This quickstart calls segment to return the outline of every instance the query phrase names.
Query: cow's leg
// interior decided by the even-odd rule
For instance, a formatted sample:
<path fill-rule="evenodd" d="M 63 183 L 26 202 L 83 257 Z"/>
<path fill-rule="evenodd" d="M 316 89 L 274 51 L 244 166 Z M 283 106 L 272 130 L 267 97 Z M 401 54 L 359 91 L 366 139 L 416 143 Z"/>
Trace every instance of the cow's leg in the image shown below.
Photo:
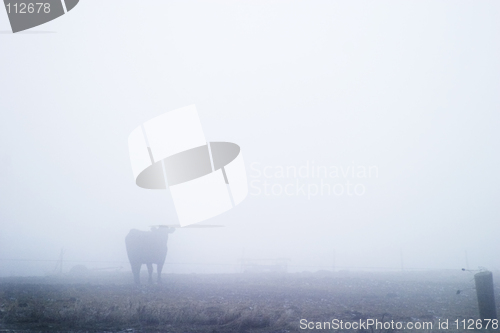
<path fill-rule="evenodd" d="M 152 279 L 153 268 L 152 263 L 147 263 L 146 266 L 147 264 L 148 274 L 149 276 L 148 283 L 152 284 L 151 283 L 153 282 Z"/>
<path fill-rule="evenodd" d="M 158 275 L 157 280 L 158 284 L 161 284 L 162 283 L 161 274 L 163 266 L 163 263 L 159 264 L 157 264 L 157 273 Z"/>
<path fill-rule="evenodd" d="M 138 263 L 131 263 L 131 266 L 134 278 L 135 283 L 138 285 L 140 284 L 140 271 L 142 264 Z"/>

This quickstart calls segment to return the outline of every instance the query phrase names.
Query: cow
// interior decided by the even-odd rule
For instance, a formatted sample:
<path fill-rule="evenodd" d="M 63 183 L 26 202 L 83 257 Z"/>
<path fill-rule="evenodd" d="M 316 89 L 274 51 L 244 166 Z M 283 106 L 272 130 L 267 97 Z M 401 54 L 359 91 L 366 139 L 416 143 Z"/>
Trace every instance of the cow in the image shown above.
<path fill-rule="evenodd" d="M 157 282 L 161 284 L 161 273 L 167 254 L 167 243 L 169 233 L 175 232 L 175 228 L 160 225 L 160 226 L 151 227 L 151 231 L 142 231 L 135 229 L 130 230 L 125 239 L 126 249 L 136 285 L 140 284 L 140 272 L 142 264 L 146 264 L 149 275 L 148 283 L 152 283 L 153 264 L 156 264 L 157 268 Z"/>

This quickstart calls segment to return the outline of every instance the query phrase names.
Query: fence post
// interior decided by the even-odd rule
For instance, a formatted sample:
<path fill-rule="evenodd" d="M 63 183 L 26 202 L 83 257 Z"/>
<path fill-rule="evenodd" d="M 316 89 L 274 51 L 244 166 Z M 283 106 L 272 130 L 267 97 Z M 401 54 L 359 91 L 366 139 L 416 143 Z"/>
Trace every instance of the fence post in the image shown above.
<path fill-rule="evenodd" d="M 488 319 L 492 320 L 497 318 L 494 292 L 493 283 L 492 272 L 488 271 L 484 271 L 478 273 L 474 275 L 476 289 L 477 295 L 480 318 L 483 320 Z"/>

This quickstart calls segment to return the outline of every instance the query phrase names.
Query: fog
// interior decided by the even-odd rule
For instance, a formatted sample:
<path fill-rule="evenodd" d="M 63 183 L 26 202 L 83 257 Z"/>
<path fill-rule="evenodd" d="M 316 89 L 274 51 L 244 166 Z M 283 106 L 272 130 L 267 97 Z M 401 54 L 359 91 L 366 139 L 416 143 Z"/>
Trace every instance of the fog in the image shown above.
<path fill-rule="evenodd" d="M 499 270 L 500 232 L 500 149 L 500 47 L 500 3 L 493 1 L 380 1 L 164 1 L 86 0 L 61 18 L 22 33 L 11 34 L 6 12 L 0 11 L 0 276 L 53 275 L 62 248 L 64 273 L 80 263 L 90 268 L 119 268 L 129 270 L 124 240 L 130 228 L 148 230 L 151 225 L 178 223 L 169 190 L 145 190 L 135 185 L 126 142 L 131 131 L 150 118 L 187 105 L 196 104 L 207 140 L 235 142 L 241 147 L 249 182 L 249 196 L 233 209 L 206 222 L 225 226 L 211 229 L 177 229 L 169 238 L 165 273 L 239 273 L 242 258 L 271 262 L 279 258 L 288 258 L 288 271 L 347 270 L 453 269 L 485 267 Z"/>

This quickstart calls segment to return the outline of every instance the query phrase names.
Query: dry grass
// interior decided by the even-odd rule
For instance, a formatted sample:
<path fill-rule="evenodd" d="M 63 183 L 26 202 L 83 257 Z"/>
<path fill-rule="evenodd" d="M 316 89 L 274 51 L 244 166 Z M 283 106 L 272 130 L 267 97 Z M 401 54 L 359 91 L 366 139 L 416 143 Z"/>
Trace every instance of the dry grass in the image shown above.
<path fill-rule="evenodd" d="M 464 272 L 372 273 L 339 273 L 319 272 L 276 275 L 267 274 L 255 275 L 165 275 L 163 285 L 145 285 L 138 287 L 130 284 L 131 274 L 89 276 L 85 280 L 67 277 L 51 278 L 0 278 L 0 331 L 15 331 L 108 332 L 272 332 L 280 333 L 305 331 L 299 329 L 299 320 L 304 318 L 309 321 L 356 320 L 369 318 L 388 321 L 432 321 L 437 325 L 438 320 L 477 318 L 477 308 L 472 276 Z M 393 332 L 390 330 L 367 330 L 371 333 Z M 435 328 L 432 332 L 441 332 Z"/>

